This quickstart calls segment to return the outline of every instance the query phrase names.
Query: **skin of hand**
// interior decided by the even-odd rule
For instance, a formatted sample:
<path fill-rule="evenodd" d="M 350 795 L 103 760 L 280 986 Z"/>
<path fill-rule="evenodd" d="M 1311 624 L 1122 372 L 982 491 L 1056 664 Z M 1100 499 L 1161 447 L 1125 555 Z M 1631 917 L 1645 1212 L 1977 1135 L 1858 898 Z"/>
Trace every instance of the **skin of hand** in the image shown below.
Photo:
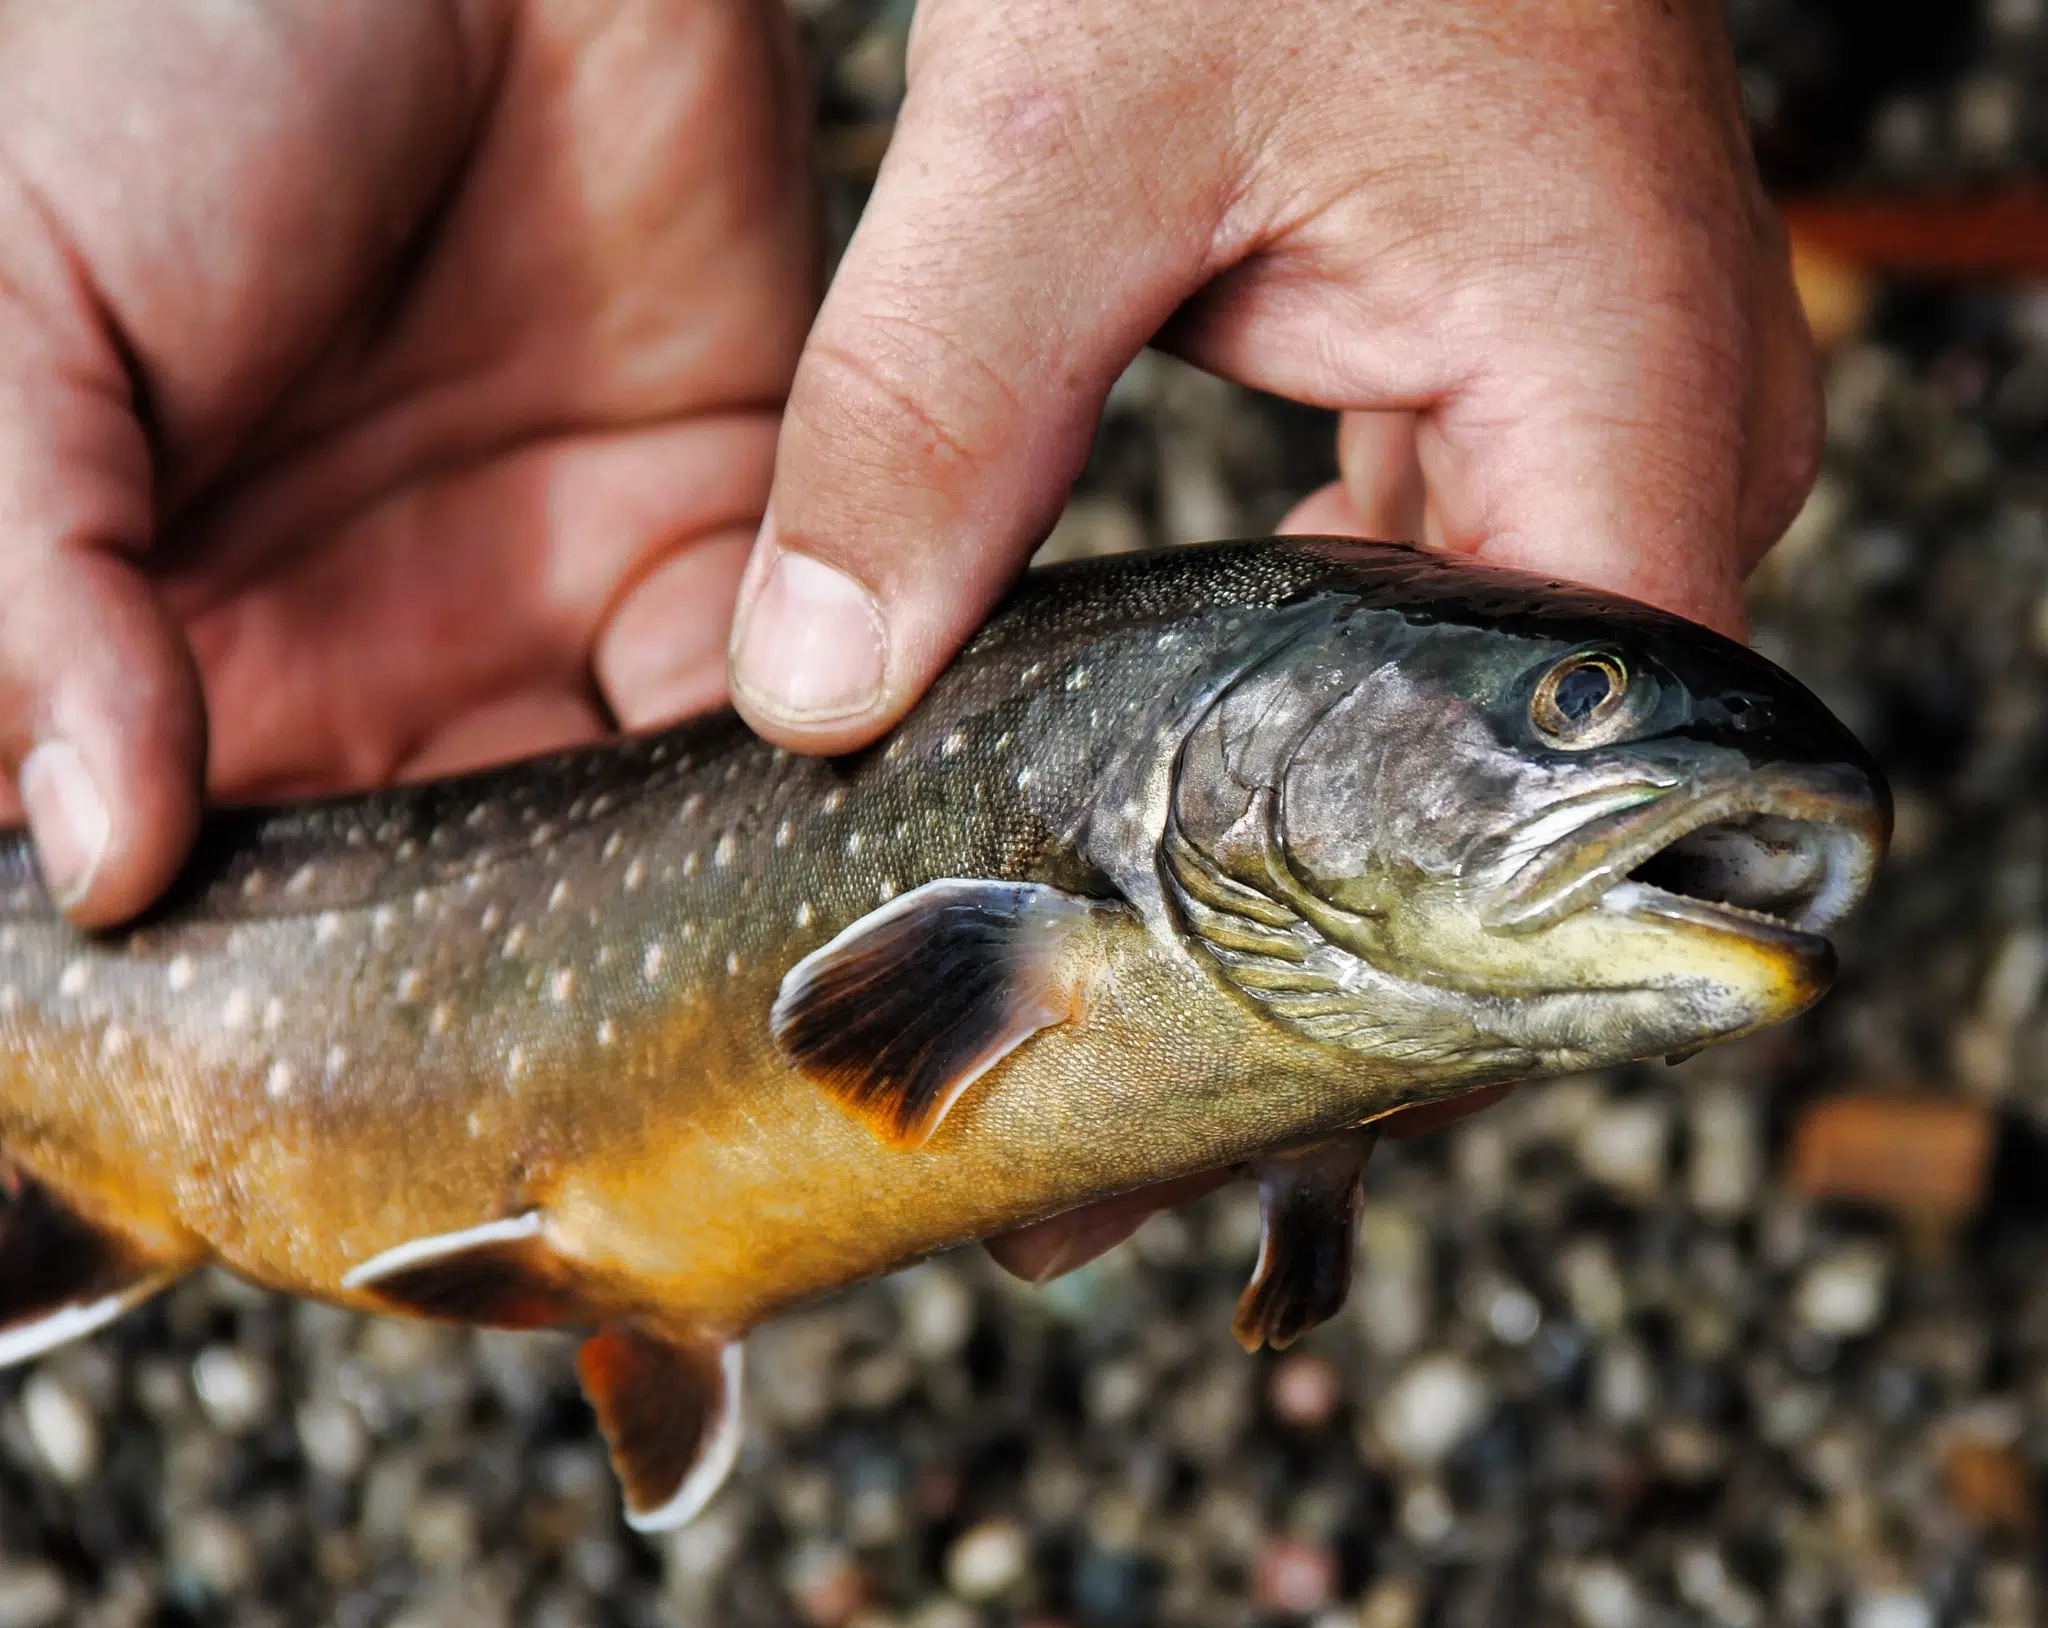
<path fill-rule="evenodd" d="M 1815 367 L 1782 236 L 1750 156 L 1727 39 L 1715 0 L 1414 0 L 1250 6 L 1229 0 L 1103 6 L 1091 0 L 921 0 L 910 40 L 908 93 L 874 193 L 805 348 L 783 422 L 768 516 L 741 589 L 732 658 L 733 700 L 757 729 L 793 749 L 842 750 L 866 743 L 903 713 L 1009 583 L 1059 511 L 1114 378 L 1148 338 L 1234 381 L 1343 411 L 1341 484 L 1297 508 L 1290 526 L 1402 537 L 1599 584 L 1738 630 L 1741 578 L 1797 510 L 1817 465 L 1821 418 Z"/>
<path fill-rule="evenodd" d="M 222 800 L 329 790 L 535 751 L 721 701 L 732 596 L 767 494 L 778 412 L 816 301 L 819 278 L 804 72 L 781 6 L 702 0 L 429 0 L 366 7 L 337 0 L 68 0 L 61 6 L 0 2 L 0 757 L 17 775 L 51 889 L 81 925 L 119 921 L 151 900 L 185 856 L 205 787 Z"/>

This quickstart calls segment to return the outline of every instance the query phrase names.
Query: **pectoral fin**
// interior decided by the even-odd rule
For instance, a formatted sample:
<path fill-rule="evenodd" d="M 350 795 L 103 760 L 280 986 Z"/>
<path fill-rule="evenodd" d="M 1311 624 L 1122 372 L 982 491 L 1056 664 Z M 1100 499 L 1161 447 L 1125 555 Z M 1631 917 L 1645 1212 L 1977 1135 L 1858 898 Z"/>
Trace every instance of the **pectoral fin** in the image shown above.
<path fill-rule="evenodd" d="M 198 1259 L 155 1260 L 133 1241 L 76 1213 L 37 1181 L 12 1170 L 0 1171 L 0 1308 L 0 1367 L 21 1362 L 103 1327 L 195 1266 Z"/>
<path fill-rule="evenodd" d="M 579 1376 L 610 1450 L 625 1495 L 628 1523 L 641 1531 L 664 1531 L 683 1525 L 702 1509 L 723 1483 L 736 1458 L 740 1437 L 742 1344 L 709 1340 L 687 1343 L 664 1341 L 632 1327 L 608 1329 L 585 1342 L 578 1355 Z"/>
<path fill-rule="evenodd" d="M 1232 1333 L 1249 1352 L 1264 1344 L 1279 1350 L 1336 1313 L 1348 1293 L 1352 1273 L 1362 1177 L 1378 1135 L 1374 1130 L 1358 1130 L 1260 1160 L 1254 1167 L 1260 1190 L 1262 1231 L 1260 1252 L 1253 1276 L 1238 1302 Z"/>
<path fill-rule="evenodd" d="M 1074 1015 L 1078 993 L 1059 953 L 1066 940 L 1106 907 L 1041 884 L 948 879 L 926 884 L 864 916 L 789 971 L 770 1015 L 771 1031 L 789 1059 L 885 1141 L 908 1149 L 923 1145 L 967 1086 L 1031 1036 Z"/>
<path fill-rule="evenodd" d="M 454 1232 L 407 1241 L 360 1264 L 343 1276 L 343 1288 L 364 1291 L 417 1316 L 512 1329 L 533 1329 L 593 1323 L 599 1320 L 581 1290 L 578 1270 L 546 1241 L 542 1212 L 531 1211 Z"/>

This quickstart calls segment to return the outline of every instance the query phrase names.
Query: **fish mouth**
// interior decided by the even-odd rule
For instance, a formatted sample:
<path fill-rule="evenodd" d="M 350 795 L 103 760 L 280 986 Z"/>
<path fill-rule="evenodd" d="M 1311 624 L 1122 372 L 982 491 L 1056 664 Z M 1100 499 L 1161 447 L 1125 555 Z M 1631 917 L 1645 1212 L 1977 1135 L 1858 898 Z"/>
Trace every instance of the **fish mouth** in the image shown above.
<path fill-rule="evenodd" d="M 1488 930 L 1518 936 L 1534 933 L 1590 908 L 1706 930 L 1793 953 L 1818 954 L 1828 949 L 1825 936 L 1866 894 L 1889 837 L 1890 800 L 1876 780 L 1851 766 L 1796 766 L 1765 769 L 1711 784 L 1639 785 L 1633 806 L 1606 812 L 1596 803 L 1585 820 L 1516 871 L 1484 914 Z"/>

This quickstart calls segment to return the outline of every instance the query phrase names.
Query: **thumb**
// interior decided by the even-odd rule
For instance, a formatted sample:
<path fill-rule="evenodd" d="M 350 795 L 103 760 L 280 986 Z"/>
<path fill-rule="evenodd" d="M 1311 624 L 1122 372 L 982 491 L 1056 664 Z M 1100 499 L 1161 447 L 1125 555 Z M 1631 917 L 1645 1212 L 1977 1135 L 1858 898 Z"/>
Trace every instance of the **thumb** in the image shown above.
<path fill-rule="evenodd" d="M 0 302 L 0 764 L 18 787 L 46 884 L 60 908 L 82 927 L 106 926 L 130 916 L 153 899 L 181 863 L 197 825 L 205 737 L 200 687 L 185 639 L 129 556 L 147 540 L 151 523 L 150 457 L 119 360 L 61 357 L 20 306 Z"/>
<path fill-rule="evenodd" d="M 997 55 L 915 80 L 874 194 L 800 360 L 783 422 L 768 515 L 742 585 L 730 664 L 734 703 L 763 734 L 797 750 L 844 751 L 875 738 L 909 707 L 1013 577 L 1052 522 L 1085 458 L 1101 405 L 1117 374 L 1205 273 L 1214 214 L 1198 196 L 1201 169 L 1131 161 L 1128 91 L 1115 154 L 1089 125 L 1089 107 L 1111 101 L 1063 60 L 1050 89 L 1043 61 L 1027 71 Z M 1188 189 L 1185 199 L 1161 199 L 1161 187 Z"/>

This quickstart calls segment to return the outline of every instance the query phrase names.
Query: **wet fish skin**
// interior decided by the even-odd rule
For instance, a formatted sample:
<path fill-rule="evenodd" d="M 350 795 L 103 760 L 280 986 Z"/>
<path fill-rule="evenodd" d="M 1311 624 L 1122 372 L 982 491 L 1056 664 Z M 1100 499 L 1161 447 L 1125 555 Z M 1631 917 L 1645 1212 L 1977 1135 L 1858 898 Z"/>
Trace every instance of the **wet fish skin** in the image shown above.
<path fill-rule="evenodd" d="M 1405 1105 L 1513 1078 L 1689 1046 L 1798 1009 L 1825 987 L 1825 941 L 1814 934 L 1580 908 L 1517 939 L 1479 916 L 1528 865 L 1513 841 L 1563 793 L 1660 776 L 1666 800 L 1777 775 L 1773 819 L 1828 829 L 1821 870 L 1858 894 L 1883 840 L 1882 776 L 1821 705 L 1760 657 L 1646 608 L 1399 549 L 1311 540 L 1218 547 L 1094 564 L 1028 579 L 887 743 L 839 761 L 784 755 L 725 716 L 445 782 L 213 818 L 174 894 L 133 932 L 86 939 L 49 909 L 23 838 L 0 843 L 0 1147 L 19 1183 L 105 1248 L 70 1300 L 8 1300 L 14 1262 L 58 1221 L 0 1232 L 0 1357 L 8 1324 L 116 1308 L 198 1262 L 216 1259 L 260 1283 L 363 1308 L 613 1330 L 584 1371 L 641 1515 L 670 1480 L 730 1449 L 730 1375 L 718 1347 L 792 1302 L 1100 1197 L 1339 1133 Z M 918 1024 L 959 986 L 918 963 L 915 932 L 873 976 L 879 919 L 927 909 L 932 885 L 960 881 L 967 956 L 989 936 L 1006 947 L 984 1014 L 1012 1049 L 943 1105 L 876 1121 L 820 1057 L 777 1042 L 799 966 L 851 967 Z M 1566 752 L 1529 735 L 1531 677 L 1583 645 L 1620 648 L 1661 686 L 1646 738 Z M 649 1468 L 628 1398 L 666 1382 L 714 1397 L 686 1451 Z M 974 884 L 1006 886 L 1028 941 L 975 905 Z M 1616 961 L 1665 967 L 1663 987 L 1601 989 Z M 1738 833 L 1739 853 L 1695 862 L 1738 879 L 1756 844 Z M 872 1069 L 860 1085 L 885 1097 L 902 1082 Z M 1560 955 L 1577 982 L 1537 988 Z"/>

